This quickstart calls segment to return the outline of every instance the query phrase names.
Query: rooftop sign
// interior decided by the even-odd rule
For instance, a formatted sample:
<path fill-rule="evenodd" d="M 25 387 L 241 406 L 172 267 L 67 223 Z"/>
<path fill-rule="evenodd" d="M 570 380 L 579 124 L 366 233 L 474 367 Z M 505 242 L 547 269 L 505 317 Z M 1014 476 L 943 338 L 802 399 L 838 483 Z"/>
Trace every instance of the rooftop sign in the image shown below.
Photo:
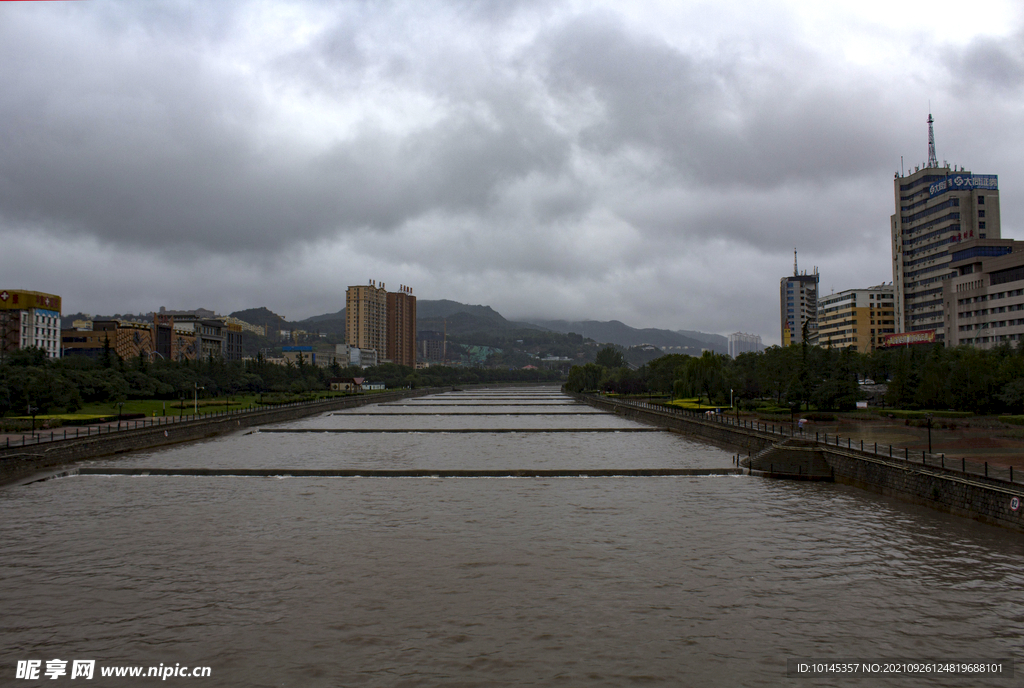
<path fill-rule="evenodd" d="M 61 297 L 55 295 L 38 292 L 21 290 L 0 290 L 0 310 L 21 310 L 33 308 L 37 308 L 61 312 Z"/>
<path fill-rule="evenodd" d="M 998 190 L 998 175 L 991 175 L 953 174 L 940 181 L 932 183 L 929 187 L 930 198 L 952 190 L 966 190 L 977 189 Z"/>

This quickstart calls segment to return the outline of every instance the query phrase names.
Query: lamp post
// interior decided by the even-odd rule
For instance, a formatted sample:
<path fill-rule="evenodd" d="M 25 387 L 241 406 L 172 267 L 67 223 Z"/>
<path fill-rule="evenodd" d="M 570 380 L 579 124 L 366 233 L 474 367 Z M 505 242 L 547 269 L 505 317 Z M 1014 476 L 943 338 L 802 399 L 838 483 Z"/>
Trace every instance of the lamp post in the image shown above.
<path fill-rule="evenodd" d="M 125 402 L 121 401 L 122 402 L 116 402 L 119 410 L 118 417 L 118 429 L 120 432 L 121 426 L 121 422 L 123 406 L 124 406 Z"/>
<path fill-rule="evenodd" d="M 183 406 L 185 395 L 182 391 L 179 395 L 179 420 L 181 420 L 183 416 Z"/>
<path fill-rule="evenodd" d="M 27 409 L 28 414 L 32 416 L 32 425 L 31 432 L 33 437 L 35 437 L 35 415 L 39 408 L 33 406 L 29 402 Z"/>
<path fill-rule="evenodd" d="M 201 389 L 205 390 L 205 386 L 199 386 L 198 383 L 194 383 L 194 414 L 197 415 L 198 413 L 198 391 Z"/>
<path fill-rule="evenodd" d="M 931 454 L 932 452 L 932 435 L 931 431 L 932 429 L 932 425 L 933 415 L 929 413 L 930 414 L 926 414 L 927 427 L 928 431 L 928 453 Z"/>

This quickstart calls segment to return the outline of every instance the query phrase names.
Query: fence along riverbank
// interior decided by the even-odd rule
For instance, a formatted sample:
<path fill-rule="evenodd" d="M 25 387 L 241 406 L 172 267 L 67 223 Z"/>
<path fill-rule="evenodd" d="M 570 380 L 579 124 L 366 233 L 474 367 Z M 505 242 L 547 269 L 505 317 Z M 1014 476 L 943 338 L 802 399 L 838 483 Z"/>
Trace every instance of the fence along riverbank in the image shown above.
<path fill-rule="evenodd" d="M 589 394 L 571 394 L 579 401 L 637 420 L 742 450 L 749 456 L 742 461 L 750 473 L 767 477 L 800 479 L 822 471 L 813 463 L 817 457 L 828 466 L 829 479 L 950 513 L 1024 532 L 1024 486 L 1022 477 L 1004 469 L 997 472 L 986 463 L 951 461 L 941 455 L 912 453 L 906 448 L 873 445 L 869 448 L 837 436 L 813 439 L 794 437 L 786 426 L 739 419 L 723 414 L 708 415 L 644 401 L 611 399 Z M 787 470 L 772 470 L 785 465 Z"/>
<path fill-rule="evenodd" d="M 55 468 L 82 460 L 204 439 L 243 428 L 292 420 L 319 413 L 433 394 L 447 389 L 405 390 L 331 398 L 249 409 L 217 412 L 178 419 L 171 417 L 125 422 L 125 429 L 115 430 L 108 427 L 107 432 L 95 432 L 66 436 L 59 434 L 31 443 L 0 446 L 0 485 L 19 482 Z"/>

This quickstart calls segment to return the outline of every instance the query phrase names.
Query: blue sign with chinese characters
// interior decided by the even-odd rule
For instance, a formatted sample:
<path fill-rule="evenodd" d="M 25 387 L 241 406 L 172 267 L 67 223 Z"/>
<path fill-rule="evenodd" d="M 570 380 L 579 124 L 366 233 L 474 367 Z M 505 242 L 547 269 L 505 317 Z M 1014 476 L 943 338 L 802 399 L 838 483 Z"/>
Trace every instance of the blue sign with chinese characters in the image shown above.
<path fill-rule="evenodd" d="M 975 189 L 998 190 L 998 175 L 991 175 L 953 174 L 940 181 L 931 184 L 929 188 L 931 198 L 952 190 L 968 190 Z"/>

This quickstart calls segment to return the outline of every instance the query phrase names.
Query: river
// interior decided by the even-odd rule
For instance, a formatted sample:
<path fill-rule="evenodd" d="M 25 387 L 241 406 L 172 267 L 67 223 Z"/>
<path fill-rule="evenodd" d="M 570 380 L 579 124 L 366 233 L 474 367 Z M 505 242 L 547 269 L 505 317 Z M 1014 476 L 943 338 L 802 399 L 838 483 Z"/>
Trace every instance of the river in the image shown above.
<path fill-rule="evenodd" d="M 1018 534 L 837 484 L 774 481 L 746 476 L 613 478 L 289 478 L 74 476 L 0 490 L 0 685 L 61 685 L 72 678 L 15 680 L 18 660 L 96 660 L 96 677 L 85 685 L 144 685 L 160 679 L 102 678 L 99 666 L 210 666 L 209 678 L 169 678 L 161 683 L 218 686 L 675 686 L 880 685 L 878 677 L 786 678 L 787 659 L 1024 659 L 1024 539 Z M 379 434 L 248 432 L 89 464 L 128 467 L 511 468 L 730 467 L 730 453 L 671 433 L 592 432 L 640 427 L 632 422 L 573 403 L 554 388 L 456 392 L 317 416 L 275 427 L 311 430 L 369 428 L 390 431 Z M 883 685 L 1022 685 L 1020 677 L 890 677 Z M 574 429 L 579 432 L 417 434 L 435 429 Z"/>

